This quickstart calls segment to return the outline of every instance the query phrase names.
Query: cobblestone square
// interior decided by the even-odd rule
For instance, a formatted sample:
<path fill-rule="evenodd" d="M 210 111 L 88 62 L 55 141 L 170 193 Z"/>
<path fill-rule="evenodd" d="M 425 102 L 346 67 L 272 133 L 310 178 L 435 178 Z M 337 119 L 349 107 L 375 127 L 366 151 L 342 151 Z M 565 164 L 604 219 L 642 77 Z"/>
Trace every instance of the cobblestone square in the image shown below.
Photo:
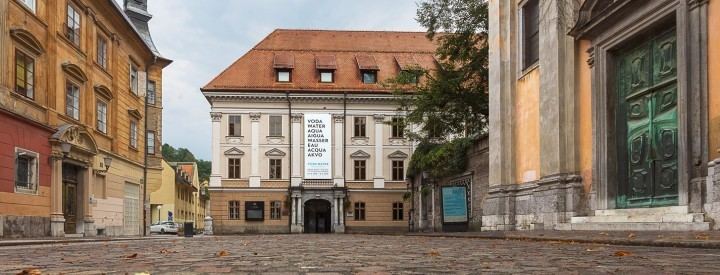
<path fill-rule="evenodd" d="M 111 274 L 140 273 L 163 274 L 194 273 L 266 274 L 423 274 L 458 273 L 468 274 L 485 273 L 584 274 L 631 273 L 638 274 L 717 273 L 720 266 L 720 250 L 632 246 L 618 246 L 561 242 L 539 242 L 408 236 L 350 235 L 264 235 L 216 236 L 143 240 L 4 247 L 0 248 L 0 274 L 14 274 L 35 269 L 45 274 L 73 273 L 92 274 Z"/>

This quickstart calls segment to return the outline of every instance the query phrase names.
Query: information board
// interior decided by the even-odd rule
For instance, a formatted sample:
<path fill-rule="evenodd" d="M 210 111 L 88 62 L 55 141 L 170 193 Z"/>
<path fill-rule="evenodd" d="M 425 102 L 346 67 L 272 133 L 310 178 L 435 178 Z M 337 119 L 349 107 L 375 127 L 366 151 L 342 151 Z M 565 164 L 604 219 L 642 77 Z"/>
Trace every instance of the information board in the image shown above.
<path fill-rule="evenodd" d="M 332 159 L 331 148 L 331 127 L 332 119 L 330 114 L 305 114 L 304 117 L 304 142 L 305 147 L 304 166 L 304 179 L 332 179 L 331 172 L 331 163 Z"/>
<path fill-rule="evenodd" d="M 467 203 L 466 186 L 447 186 L 442 188 L 442 199 L 443 217 L 443 221 L 447 223 L 459 223 L 468 221 L 467 208 Z"/>

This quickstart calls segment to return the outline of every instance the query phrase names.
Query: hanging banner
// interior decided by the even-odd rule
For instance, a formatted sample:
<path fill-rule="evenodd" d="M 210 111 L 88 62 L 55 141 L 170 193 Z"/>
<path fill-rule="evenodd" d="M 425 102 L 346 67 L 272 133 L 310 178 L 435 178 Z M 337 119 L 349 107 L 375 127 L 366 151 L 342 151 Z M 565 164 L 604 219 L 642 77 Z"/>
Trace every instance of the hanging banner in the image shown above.
<path fill-rule="evenodd" d="M 468 221 L 467 206 L 466 187 L 462 186 L 454 186 L 450 187 L 442 187 L 442 199 L 443 221 L 446 223 L 460 223 Z"/>
<path fill-rule="evenodd" d="M 331 150 L 331 136 L 332 118 L 330 114 L 304 114 L 305 141 L 304 174 L 304 179 L 332 179 L 331 174 L 331 163 L 332 159 Z"/>

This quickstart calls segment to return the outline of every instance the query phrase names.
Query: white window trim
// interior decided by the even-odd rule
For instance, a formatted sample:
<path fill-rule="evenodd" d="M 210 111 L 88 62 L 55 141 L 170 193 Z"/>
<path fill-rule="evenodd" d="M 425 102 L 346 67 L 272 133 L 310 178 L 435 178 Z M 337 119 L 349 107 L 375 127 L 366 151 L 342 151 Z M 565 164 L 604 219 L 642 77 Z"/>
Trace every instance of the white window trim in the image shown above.
<path fill-rule="evenodd" d="M 19 2 L 23 4 L 23 5 L 34 13 L 36 13 L 37 0 L 19 0 Z"/>
<path fill-rule="evenodd" d="M 36 195 L 39 193 L 39 171 L 40 173 L 39 164 L 39 153 L 17 147 L 15 147 L 15 156 L 14 160 L 17 161 L 18 156 L 21 154 L 25 154 L 30 156 L 34 158 L 33 162 L 32 167 L 33 172 L 31 180 L 31 184 L 33 188 L 29 189 L 22 188 L 18 188 L 16 182 L 17 172 L 17 168 L 15 165 L 13 172 L 13 181 L 14 189 L 15 193 L 29 194 Z"/>

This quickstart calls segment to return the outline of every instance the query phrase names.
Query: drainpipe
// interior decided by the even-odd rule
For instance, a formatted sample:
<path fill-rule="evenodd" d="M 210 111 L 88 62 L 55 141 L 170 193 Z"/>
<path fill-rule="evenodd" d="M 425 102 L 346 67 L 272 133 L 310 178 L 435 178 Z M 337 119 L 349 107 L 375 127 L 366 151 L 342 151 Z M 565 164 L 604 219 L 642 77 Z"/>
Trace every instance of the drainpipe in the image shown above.
<path fill-rule="evenodd" d="M 289 91 L 286 91 L 286 98 L 288 105 L 288 137 L 289 135 L 288 142 L 289 160 L 288 164 L 289 178 L 291 182 L 293 173 L 292 168 L 293 155 L 292 144 L 292 105 L 289 96 Z M 290 213 L 288 221 L 289 227 L 292 231 L 292 222 L 294 215 L 292 207 L 294 199 L 292 197 L 292 188 L 291 183 L 288 189 L 288 198 L 290 201 L 290 207 L 289 211 Z"/>
<path fill-rule="evenodd" d="M 148 168 L 147 170 L 148 164 L 148 146 L 147 141 L 148 141 L 147 137 L 148 131 L 148 111 L 149 109 L 147 97 L 147 89 L 148 85 L 147 76 L 146 77 L 146 92 L 144 101 L 145 103 L 145 107 L 144 128 L 145 132 L 144 134 L 145 140 L 143 144 L 145 144 L 144 156 L 143 175 L 143 236 L 147 236 L 147 210 L 146 210 L 149 199 L 147 196 L 147 186 L 148 182 L 147 180 Z"/>
<path fill-rule="evenodd" d="M 344 158 L 348 155 L 346 154 L 347 144 L 347 139 L 346 141 L 347 133 L 347 94 L 346 90 L 343 94 L 343 157 L 342 155 L 343 161 L 343 179 L 345 183 L 344 185 L 345 199 L 342 201 L 344 202 L 348 200 L 348 192 L 347 183 L 346 170 L 347 160 Z M 344 216 L 346 211 L 348 210 L 344 209 L 345 202 L 341 207 L 344 213 L 339 213 Z M 343 226 L 345 226 L 346 220 L 344 217 L 340 217 L 343 222 Z"/>

